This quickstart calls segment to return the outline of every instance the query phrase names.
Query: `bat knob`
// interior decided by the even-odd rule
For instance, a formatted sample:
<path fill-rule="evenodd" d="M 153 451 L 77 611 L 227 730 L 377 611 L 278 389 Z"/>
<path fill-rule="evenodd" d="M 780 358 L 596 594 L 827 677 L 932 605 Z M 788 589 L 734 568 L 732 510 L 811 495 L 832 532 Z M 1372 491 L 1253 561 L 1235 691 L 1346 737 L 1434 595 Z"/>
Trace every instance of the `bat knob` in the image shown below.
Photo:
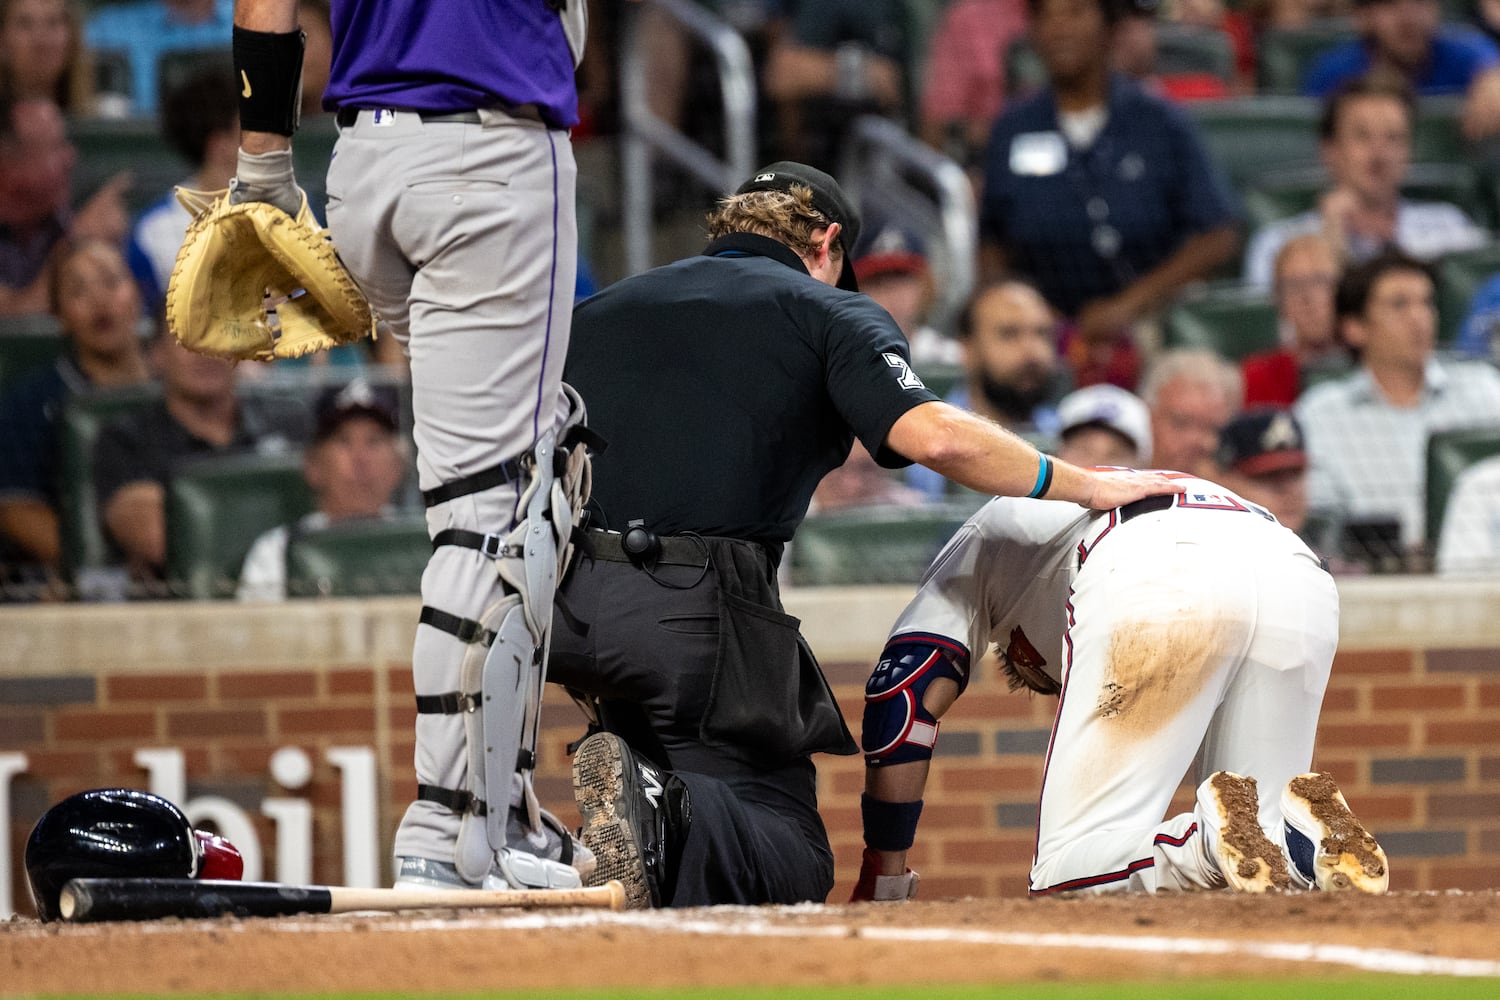
<path fill-rule="evenodd" d="M 609 909 L 616 911 L 625 909 L 627 904 L 625 888 L 619 879 L 611 879 L 606 884 L 609 891 Z"/>

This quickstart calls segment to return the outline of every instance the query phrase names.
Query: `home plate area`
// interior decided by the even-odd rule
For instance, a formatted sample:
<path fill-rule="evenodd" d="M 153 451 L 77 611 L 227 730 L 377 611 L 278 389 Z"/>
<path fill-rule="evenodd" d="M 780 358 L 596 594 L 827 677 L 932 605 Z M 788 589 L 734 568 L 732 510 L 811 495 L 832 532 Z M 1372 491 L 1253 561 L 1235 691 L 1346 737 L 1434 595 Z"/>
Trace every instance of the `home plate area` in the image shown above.
<path fill-rule="evenodd" d="M 5 969 L 3 995 L 381 992 L 437 993 L 603 987 L 970 983 L 1400 976 L 1500 977 L 1500 892 L 1477 893 L 1299 894 L 1256 896 L 1228 893 L 1033 900 L 960 899 L 887 904 L 705 909 L 614 913 L 593 910 L 471 911 L 448 909 L 407 913 L 251 919 L 181 920 L 77 925 L 16 919 L 0 927 L 0 969 Z"/>

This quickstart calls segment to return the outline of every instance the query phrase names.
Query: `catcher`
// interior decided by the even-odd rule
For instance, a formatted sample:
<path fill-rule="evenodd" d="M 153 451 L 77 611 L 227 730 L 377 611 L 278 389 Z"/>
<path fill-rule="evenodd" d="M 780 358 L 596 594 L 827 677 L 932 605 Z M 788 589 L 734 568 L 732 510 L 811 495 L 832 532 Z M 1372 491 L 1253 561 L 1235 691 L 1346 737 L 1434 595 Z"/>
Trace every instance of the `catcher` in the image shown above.
<path fill-rule="evenodd" d="M 996 498 L 974 515 L 933 561 L 917 594 L 899 618 L 867 686 L 862 738 L 867 767 L 862 807 L 866 851 L 853 900 L 899 900 L 914 896 L 918 876 L 904 865 L 922 812 L 922 795 L 941 717 L 968 684 L 972 663 L 992 642 L 1012 685 L 1059 696 L 1044 775 L 1030 894 L 1232 888 L 1243 891 L 1341 889 L 1384 892 L 1389 882 L 1385 854 L 1353 815 L 1330 775 L 1309 773 L 1319 712 L 1337 642 L 1339 609 L 1335 584 L 1314 553 L 1263 509 L 1211 482 L 1173 473 L 1185 494 L 1146 498 L 1104 513 L 1026 499 Z M 1193 810 L 1161 820 L 1196 753 L 1202 777 Z"/>

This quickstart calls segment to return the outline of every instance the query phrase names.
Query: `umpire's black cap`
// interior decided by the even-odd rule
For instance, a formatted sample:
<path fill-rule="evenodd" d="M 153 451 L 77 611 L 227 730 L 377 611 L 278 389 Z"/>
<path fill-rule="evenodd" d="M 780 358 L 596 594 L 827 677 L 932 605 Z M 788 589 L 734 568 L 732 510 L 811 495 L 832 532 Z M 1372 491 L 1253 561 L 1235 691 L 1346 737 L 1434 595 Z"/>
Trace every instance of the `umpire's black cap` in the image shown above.
<path fill-rule="evenodd" d="M 758 191 L 788 191 L 797 184 L 811 189 L 813 206 L 823 215 L 841 226 L 839 240 L 844 252 L 844 263 L 837 286 L 851 291 L 859 291 L 853 265 L 853 249 L 857 244 L 861 226 L 859 213 L 833 177 L 819 169 L 792 161 L 778 161 L 762 168 L 735 192 L 741 194 Z"/>

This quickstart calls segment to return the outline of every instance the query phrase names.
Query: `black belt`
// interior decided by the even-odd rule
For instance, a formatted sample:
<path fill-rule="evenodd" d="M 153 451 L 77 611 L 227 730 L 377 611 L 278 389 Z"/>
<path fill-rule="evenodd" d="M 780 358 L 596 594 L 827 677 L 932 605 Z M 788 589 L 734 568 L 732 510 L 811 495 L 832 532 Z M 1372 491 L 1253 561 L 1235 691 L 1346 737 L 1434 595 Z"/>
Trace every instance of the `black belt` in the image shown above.
<path fill-rule="evenodd" d="M 392 108 L 375 109 L 352 107 L 340 107 L 336 113 L 336 123 L 340 128 L 354 125 L 360 112 L 366 110 L 381 110 L 404 114 L 416 114 L 423 123 L 449 123 L 480 124 L 482 120 L 480 110 L 470 109 L 447 112 L 415 111 L 410 109 Z M 511 107 L 501 107 L 496 109 L 514 118 L 541 122 L 545 122 L 539 108 L 534 103 Z"/>
<path fill-rule="evenodd" d="M 701 539 L 682 536 L 659 536 L 660 550 L 652 565 L 677 565 L 699 568 L 703 567 L 707 558 L 706 543 Z M 591 528 L 586 534 L 588 545 L 596 559 L 615 562 L 634 563 L 634 559 L 624 551 L 622 544 L 623 534 Z"/>
<path fill-rule="evenodd" d="M 469 110 L 453 112 L 433 112 L 413 111 L 406 109 L 380 109 L 406 114 L 415 114 L 425 123 L 455 123 L 478 124 L 482 121 L 478 110 Z M 349 127 L 355 123 L 360 112 L 366 110 L 377 110 L 351 107 L 340 107 L 336 114 L 336 124 L 340 127 Z"/>
<path fill-rule="evenodd" d="M 1169 509 L 1175 504 L 1177 496 L 1173 494 L 1161 494 L 1144 498 L 1125 505 L 1119 508 L 1118 522 L 1123 523 L 1135 517 L 1145 514 Z"/>

